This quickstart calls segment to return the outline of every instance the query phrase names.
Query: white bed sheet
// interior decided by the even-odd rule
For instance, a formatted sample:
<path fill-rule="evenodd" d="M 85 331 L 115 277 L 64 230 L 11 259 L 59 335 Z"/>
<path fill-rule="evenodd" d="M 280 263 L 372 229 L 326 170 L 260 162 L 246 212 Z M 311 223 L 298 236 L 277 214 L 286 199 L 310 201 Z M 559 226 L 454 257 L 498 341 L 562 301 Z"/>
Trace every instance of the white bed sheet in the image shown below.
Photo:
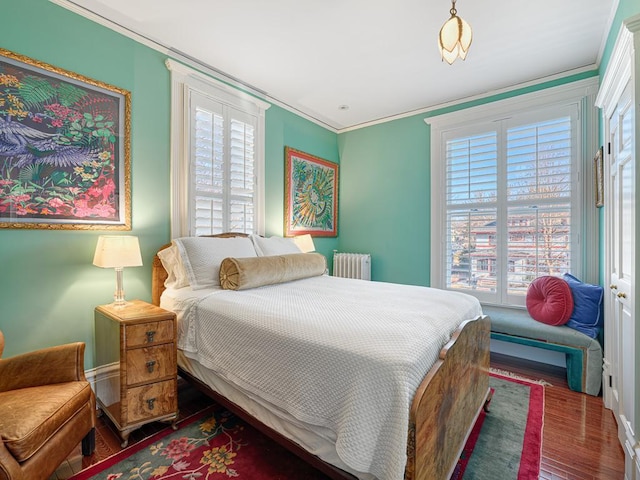
<path fill-rule="evenodd" d="M 353 475 L 361 480 L 378 480 L 371 474 L 353 470 L 341 460 L 335 449 L 335 441 L 326 440 L 331 432 L 319 432 L 320 427 L 305 424 L 259 398 L 254 398 L 218 376 L 211 370 L 185 355 L 184 351 L 178 351 L 178 363 L 182 369 L 205 384 L 210 388 L 238 406 L 265 425 L 301 446 L 308 452 L 318 457 L 324 461 Z"/>
<path fill-rule="evenodd" d="M 178 345 L 185 355 L 214 372 L 217 376 L 282 419 L 312 431 L 317 438 L 335 445 L 334 452 L 341 464 L 315 451 L 320 457 L 363 478 L 402 479 L 406 460 L 407 414 L 415 390 L 437 358 L 440 350 L 461 322 L 482 314 L 476 299 L 467 295 L 422 287 L 359 281 L 324 276 L 240 292 L 213 290 L 191 292 L 186 289 L 164 292 L 162 306 L 176 312 L 180 318 Z M 305 446 L 309 440 L 294 439 Z M 206 341 L 207 336 L 216 338 L 217 342 Z"/>

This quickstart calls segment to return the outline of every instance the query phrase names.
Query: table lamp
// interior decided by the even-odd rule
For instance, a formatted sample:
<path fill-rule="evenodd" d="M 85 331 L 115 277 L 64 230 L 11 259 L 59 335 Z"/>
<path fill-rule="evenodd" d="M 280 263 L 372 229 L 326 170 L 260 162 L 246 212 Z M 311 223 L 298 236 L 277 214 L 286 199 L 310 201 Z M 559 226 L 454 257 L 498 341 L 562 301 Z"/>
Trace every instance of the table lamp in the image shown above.
<path fill-rule="evenodd" d="M 306 235 L 301 235 L 293 237 L 294 242 L 303 253 L 314 252 L 315 250 L 315 246 L 311 234 L 304 234 Z"/>
<path fill-rule="evenodd" d="M 114 295 L 114 304 L 117 306 L 122 306 L 126 304 L 123 286 L 123 267 L 143 266 L 140 250 L 138 238 L 133 236 L 107 235 L 105 236 L 99 236 L 93 261 L 93 265 L 103 268 L 114 268 L 116 272 L 116 289 Z"/>

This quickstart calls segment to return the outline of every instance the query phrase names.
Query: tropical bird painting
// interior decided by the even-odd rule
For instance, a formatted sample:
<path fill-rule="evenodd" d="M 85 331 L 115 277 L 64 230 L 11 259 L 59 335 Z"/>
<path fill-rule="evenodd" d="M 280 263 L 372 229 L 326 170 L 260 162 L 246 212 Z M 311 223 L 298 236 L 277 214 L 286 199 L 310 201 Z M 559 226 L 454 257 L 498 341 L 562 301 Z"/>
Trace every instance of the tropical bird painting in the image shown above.
<path fill-rule="evenodd" d="M 121 98 L 96 89 L 88 88 L 78 81 L 68 81 L 14 61 L 4 61 L 0 56 L 0 223 L 30 220 L 57 221 L 111 221 L 119 218 L 118 164 L 120 148 Z M 13 58 L 9 52 L 0 49 L 0 54 Z"/>
<path fill-rule="evenodd" d="M 62 142 L 61 133 L 47 133 L 31 127 L 20 122 L 12 120 L 10 115 L 4 118 L 0 117 L 0 156 L 12 161 L 14 166 L 19 168 L 34 164 L 47 164 L 59 167 L 75 166 L 97 157 L 95 152 L 89 147 L 78 145 L 70 145 Z"/>

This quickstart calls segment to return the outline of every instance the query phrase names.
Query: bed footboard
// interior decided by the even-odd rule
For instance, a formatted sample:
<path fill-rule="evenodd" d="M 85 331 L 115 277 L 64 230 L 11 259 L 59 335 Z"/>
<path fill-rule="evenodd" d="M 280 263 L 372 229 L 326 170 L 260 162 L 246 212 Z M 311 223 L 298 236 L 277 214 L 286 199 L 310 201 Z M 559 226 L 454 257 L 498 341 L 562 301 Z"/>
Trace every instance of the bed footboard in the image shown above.
<path fill-rule="evenodd" d="M 484 316 L 477 319 L 464 322 L 441 351 L 439 359 L 427 375 L 416 392 L 410 412 L 408 445 L 407 455 L 408 459 L 405 474 L 405 480 L 446 480 L 450 478 L 471 430 L 487 398 L 489 391 L 489 364 L 490 322 L 489 317 Z"/>

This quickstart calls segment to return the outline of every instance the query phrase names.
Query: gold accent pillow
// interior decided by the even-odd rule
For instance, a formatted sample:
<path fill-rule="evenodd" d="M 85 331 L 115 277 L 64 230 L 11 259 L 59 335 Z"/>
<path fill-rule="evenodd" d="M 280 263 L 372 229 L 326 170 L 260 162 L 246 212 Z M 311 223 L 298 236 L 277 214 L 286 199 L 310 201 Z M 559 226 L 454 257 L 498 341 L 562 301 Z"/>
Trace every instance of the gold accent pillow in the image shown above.
<path fill-rule="evenodd" d="M 276 284 L 321 275 L 326 272 L 326 260 L 324 256 L 318 253 L 301 253 L 258 257 L 236 258 L 230 257 L 224 259 L 220 266 L 220 283 L 223 289 L 241 290 Z"/>

